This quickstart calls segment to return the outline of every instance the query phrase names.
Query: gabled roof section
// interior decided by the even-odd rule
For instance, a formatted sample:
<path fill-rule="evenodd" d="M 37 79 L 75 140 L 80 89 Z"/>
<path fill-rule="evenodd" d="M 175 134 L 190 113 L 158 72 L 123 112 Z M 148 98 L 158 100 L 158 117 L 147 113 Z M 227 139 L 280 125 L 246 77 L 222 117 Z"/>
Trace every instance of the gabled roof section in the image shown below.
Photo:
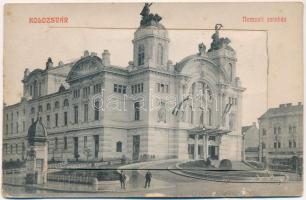
<path fill-rule="evenodd" d="M 102 59 L 97 56 L 86 56 L 77 61 L 72 67 L 68 75 L 66 80 L 68 83 L 75 80 L 97 73 L 103 70 L 104 66 L 102 62 Z"/>

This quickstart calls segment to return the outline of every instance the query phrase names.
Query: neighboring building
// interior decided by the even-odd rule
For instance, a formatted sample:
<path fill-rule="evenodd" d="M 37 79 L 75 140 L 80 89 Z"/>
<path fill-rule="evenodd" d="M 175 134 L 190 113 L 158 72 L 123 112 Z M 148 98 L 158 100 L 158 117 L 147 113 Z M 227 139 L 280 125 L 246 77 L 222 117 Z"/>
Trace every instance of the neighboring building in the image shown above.
<path fill-rule="evenodd" d="M 288 168 L 295 163 L 295 158 L 302 159 L 303 155 L 303 106 L 300 102 L 296 105 L 289 104 L 282 104 L 277 108 L 271 108 L 261 116 L 258 120 L 260 132 L 260 162 L 268 163 L 270 168 Z"/>
<path fill-rule="evenodd" d="M 203 158 L 241 160 L 241 118 L 242 94 L 244 90 L 236 73 L 236 53 L 229 45 L 230 39 L 218 37 L 221 26 L 217 25 L 210 48 L 207 52 L 204 43 L 199 45 L 199 52 L 186 57 L 174 65 L 168 60 L 169 50 L 168 30 L 160 23 L 161 18 L 157 15 L 150 15 L 147 6 L 142 13 L 142 18 L 139 28 L 134 32 L 133 47 L 133 59 L 126 68 L 112 65 L 110 61 L 110 54 L 106 49 L 100 58 L 96 53 L 85 51 L 83 56 L 70 63 L 64 64 L 60 62 L 58 66 L 53 66 L 53 61 L 49 58 L 44 69 L 37 69 L 31 72 L 27 68 L 24 73 L 23 84 L 23 97 L 19 103 L 4 107 L 4 132 L 3 136 L 4 150 L 3 160 L 24 160 L 27 146 L 26 139 L 28 129 L 39 117 L 46 128 L 48 137 L 48 160 L 97 160 L 119 158 L 125 156 L 129 159 L 137 160 L 147 157 L 159 159 L 171 158 L 194 159 Z M 168 109 L 173 99 L 177 99 L 180 104 L 174 108 Z"/>
<path fill-rule="evenodd" d="M 255 122 L 253 122 L 253 124 L 249 126 L 244 126 L 242 127 L 243 145 L 244 148 L 243 155 L 244 160 L 253 161 L 259 161 L 259 130 L 257 127 Z"/>

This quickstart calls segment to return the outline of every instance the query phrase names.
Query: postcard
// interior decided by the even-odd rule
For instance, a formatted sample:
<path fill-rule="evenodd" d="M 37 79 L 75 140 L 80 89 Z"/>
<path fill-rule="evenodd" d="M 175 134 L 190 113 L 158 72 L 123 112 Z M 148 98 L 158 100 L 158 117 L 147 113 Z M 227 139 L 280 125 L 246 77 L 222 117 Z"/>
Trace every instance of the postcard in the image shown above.
<path fill-rule="evenodd" d="M 4 56 L 3 73 L 4 89 L 2 146 L 2 196 L 8 198 L 57 198 L 164 197 L 293 197 L 303 196 L 303 4 L 294 2 L 289 3 L 237 3 L 178 2 L 166 3 L 156 2 L 118 3 L 46 3 L 8 3 L 4 5 Z"/>

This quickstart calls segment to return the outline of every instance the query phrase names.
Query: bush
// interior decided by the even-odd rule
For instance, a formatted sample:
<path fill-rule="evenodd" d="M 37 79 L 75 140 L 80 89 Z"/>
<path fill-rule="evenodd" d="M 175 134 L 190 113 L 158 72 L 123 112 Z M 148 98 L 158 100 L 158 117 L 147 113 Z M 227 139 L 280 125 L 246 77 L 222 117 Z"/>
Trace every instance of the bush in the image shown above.
<path fill-rule="evenodd" d="M 222 159 L 224 160 L 221 160 L 219 167 L 221 169 L 228 169 L 226 170 L 232 169 L 232 165 L 231 161 L 227 159 Z"/>

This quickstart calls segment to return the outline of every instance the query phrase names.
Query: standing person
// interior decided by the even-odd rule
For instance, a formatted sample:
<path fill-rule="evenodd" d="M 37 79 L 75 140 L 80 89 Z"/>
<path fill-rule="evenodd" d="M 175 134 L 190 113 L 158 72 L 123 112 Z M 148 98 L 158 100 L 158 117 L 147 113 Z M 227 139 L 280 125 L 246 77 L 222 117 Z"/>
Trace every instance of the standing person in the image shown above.
<path fill-rule="evenodd" d="M 150 171 L 151 170 L 148 170 L 145 176 L 145 188 L 149 188 L 150 187 L 150 183 L 151 181 L 152 175 Z"/>
<path fill-rule="evenodd" d="M 121 186 L 121 189 L 125 189 L 125 186 L 126 176 L 123 171 L 122 169 L 121 172 L 119 175 L 120 182 Z"/>

